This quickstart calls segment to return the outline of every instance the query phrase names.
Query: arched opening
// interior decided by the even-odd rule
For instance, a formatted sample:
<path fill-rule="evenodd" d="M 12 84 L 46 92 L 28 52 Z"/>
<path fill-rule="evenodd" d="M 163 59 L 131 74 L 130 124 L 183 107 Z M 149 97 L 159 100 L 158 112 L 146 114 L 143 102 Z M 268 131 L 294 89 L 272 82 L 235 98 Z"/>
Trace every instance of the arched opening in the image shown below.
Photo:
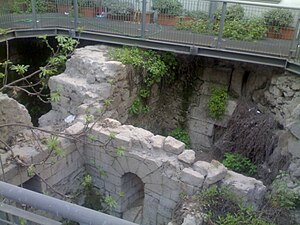
<path fill-rule="evenodd" d="M 122 201 L 121 205 L 123 217 L 123 219 L 134 222 L 140 224 L 142 221 L 143 208 L 144 196 L 144 184 L 142 180 L 136 175 L 132 173 L 126 173 L 122 176 L 121 181 L 121 189 L 123 194 L 124 192 L 124 197 L 122 197 Z"/>

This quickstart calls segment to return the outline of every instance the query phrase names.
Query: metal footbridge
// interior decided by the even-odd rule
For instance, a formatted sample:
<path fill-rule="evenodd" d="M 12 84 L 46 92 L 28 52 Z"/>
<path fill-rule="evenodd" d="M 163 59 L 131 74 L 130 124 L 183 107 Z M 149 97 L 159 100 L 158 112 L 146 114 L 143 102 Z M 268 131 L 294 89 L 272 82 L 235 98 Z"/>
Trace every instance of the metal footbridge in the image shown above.
<path fill-rule="evenodd" d="M 274 4 L 224 0 L 220 1 L 184 0 L 179 0 L 181 7 L 181 14 L 176 16 L 168 16 L 154 9 L 152 0 L 72 0 L 32 0 L 30 4 L 13 5 L 12 1 L 0 0 L 2 7 L 0 11 L 0 28 L 9 29 L 8 33 L 0 35 L 0 41 L 22 38 L 36 37 L 42 35 L 71 35 L 72 37 L 104 43 L 147 48 L 181 53 L 261 64 L 284 68 L 300 75 L 299 40 L 299 22 L 300 8 L 293 8 L 281 6 Z M 231 7 L 238 4 L 244 8 L 244 19 L 255 18 L 263 18 L 267 11 L 282 8 L 289 12 L 292 17 L 290 24 L 285 24 L 286 28 L 292 29 L 290 37 L 283 37 L 281 28 L 276 24 L 266 24 L 266 34 L 258 40 L 241 40 L 235 37 L 228 37 L 224 35 L 226 27 L 226 16 Z M 207 14 L 207 23 L 211 24 L 213 32 L 200 32 L 194 29 L 178 29 L 178 22 L 193 20 L 191 13 L 198 15 Z M 214 18 L 218 11 L 220 16 L 217 22 Z"/>

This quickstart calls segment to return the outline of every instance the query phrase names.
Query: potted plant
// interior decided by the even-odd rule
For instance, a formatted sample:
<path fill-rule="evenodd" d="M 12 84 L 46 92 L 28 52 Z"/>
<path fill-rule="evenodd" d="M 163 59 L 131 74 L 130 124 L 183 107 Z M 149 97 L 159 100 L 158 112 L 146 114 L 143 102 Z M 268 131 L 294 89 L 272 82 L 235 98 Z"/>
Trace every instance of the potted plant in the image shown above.
<path fill-rule="evenodd" d="M 105 0 L 104 3 L 105 8 L 106 7 L 108 16 L 107 14 L 108 19 L 117 20 L 128 21 L 132 21 L 133 14 L 134 10 L 133 4 L 129 2 L 125 2 L 117 0 Z"/>
<path fill-rule="evenodd" d="M 159 11 L 158 12 L 158 23 L 161 25 L 171 26 L 175 26 L 177 21 L 177 16 L 179 16 L 181 15 L 183 11 L 183 7 L 181 3 L 177 0 L 154 0 L 153 3 L 153 7 L 152 5 L 153 10 Z"/>
<path fill-rule="evenodd" d="M 267 33 L 267 37 L 274 38 L 282 39 L 286 39 L 290 40 L 293 39 L 294 33 L 294 28 L 290 27 L 294 19 L 292 12 L 287 9 L 278 8 L 267 11 L 267 12 L 263 14 L 266 25 L 270 27 Z"/>
<path fill-rule="evenodd" d="M 80 15 L 86 17 L 95 17 L 96 15 L 96 4 L 94 0 L 78 0 L 78 4 L 79 10 Z"/>

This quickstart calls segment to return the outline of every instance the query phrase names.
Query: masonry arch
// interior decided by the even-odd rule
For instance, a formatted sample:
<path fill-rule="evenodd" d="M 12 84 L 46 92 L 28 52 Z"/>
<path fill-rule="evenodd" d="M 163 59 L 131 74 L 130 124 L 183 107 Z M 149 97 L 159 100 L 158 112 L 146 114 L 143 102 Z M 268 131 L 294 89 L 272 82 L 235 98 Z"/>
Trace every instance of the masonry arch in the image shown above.
<path fill-rule="evenodd" d="M 133 222 L 140 222 L 142 221 L 143 209 L 145 194 L 145 190 L 144 192 L 145 185 L 143 181 L 135 174 L 130 172 L 126 172 L 121 178 L 121 190 L 123 194 L 124 192 L 124 197 L 122 197 L 121 204 L 122 217 Z"/>

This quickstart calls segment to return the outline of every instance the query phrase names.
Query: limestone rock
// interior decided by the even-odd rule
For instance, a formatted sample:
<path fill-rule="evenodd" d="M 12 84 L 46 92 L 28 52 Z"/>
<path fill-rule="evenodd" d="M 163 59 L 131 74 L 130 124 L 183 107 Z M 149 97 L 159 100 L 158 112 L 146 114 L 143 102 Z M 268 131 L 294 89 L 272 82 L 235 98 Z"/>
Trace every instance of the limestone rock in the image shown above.
<path fill-rule="evenodd" d="M 9 97 L 5 94 L 0 93 L 0 124 L 18 123 L 26 125 L 32 126 L 31 119 L 31 118 L 26 108 L 22 105 L 12 98 Z M 10 126 L 8 127 L 4 127 L 0 128 L 0 139 L 6 142 L 8 141 L 10 137 L 13 137 L 24 129 L 24 127 L 18 126 Z M 1 142 L 0 146 L 2 146 Z"/>
<path fill-rule="evenodd" d="M 165 137 L 160 135 L 156 135 L 152 137 L 151 136 L 150 141 L 151 142 L 153 149 L 157 150 L 160 149 L 164 148 L 163 147 L 163 143 L 164 144 Z"/>
<path fill-rule="evenodd" d="M 193 166 L 194 169 L 200 173 L 205 176 L 204 186 L 208 186 L 217 182 L 221 180 L 225 177 L 227 173 L 227 169 L 224 165 L 219 162 L 215 160 L 211 160 L 213 161 L 210 163 L 203 161 L 197 161 Z"/>
<path fill-rule="evenodd" d="M 185 144 L 183 142 L 179 141 L 176 139 L 170 136 L 169 136 L 165 139 L 164 144 L 164 150 L 171 153 L 177 154 L 177 155 L 182 153 L 185 147 Z"/>
<path fill-rule="evenodd" d="M 295 158 L 300 158 L 300 140 L 294 137 L 290 137 L 288 140 L 288 152 Z"/>
<path fill-rule="evenodd" d="M 85 127 L 83 123 L 79 122 L 76 123 L 69 127 L 65 130 L 67 132 L 65 133 L 72 134 L 77 134 L 83 131 L 84 127 Z"/>
<path fill-rule="evenodd" d="M 181 179 L 182 181 L 186 183 L 197 187 L 201 187 L 203 183 L 204 179 L 204 176 L 196 171 L 190 168 L 185 168 L 182 170 Z"/>
<path fill-rule="evenodd" d="M 293 135 L 300 140 L 300 123 L 299 121 L 295 121 L 287 125 L 288 128 Z"/>
<path fill-rule="evenodd" d="M 226 176 L 225 177 L 222 181 L 222 185 L 224 185 L 227 187 L 232 191 L 238 196 L 244 200 L 246 204 L 250 204 L 256 207 L 260 205 L 264 195 L 266 191 L 266 186 L 264 186 L 262 182 L 253 178 L 244 176 L 244 175 L 239 174 L 232 171 L 228 171 Z"/>
<path fill-rule="evenodd" d="M 194 162 L 195 158 L 195 152 L 192 150 L 185 150 L 179 155 L 178 156 L 178 160 L 182 161 L 183 162 L 188 164 L 192 164 Z"/>

